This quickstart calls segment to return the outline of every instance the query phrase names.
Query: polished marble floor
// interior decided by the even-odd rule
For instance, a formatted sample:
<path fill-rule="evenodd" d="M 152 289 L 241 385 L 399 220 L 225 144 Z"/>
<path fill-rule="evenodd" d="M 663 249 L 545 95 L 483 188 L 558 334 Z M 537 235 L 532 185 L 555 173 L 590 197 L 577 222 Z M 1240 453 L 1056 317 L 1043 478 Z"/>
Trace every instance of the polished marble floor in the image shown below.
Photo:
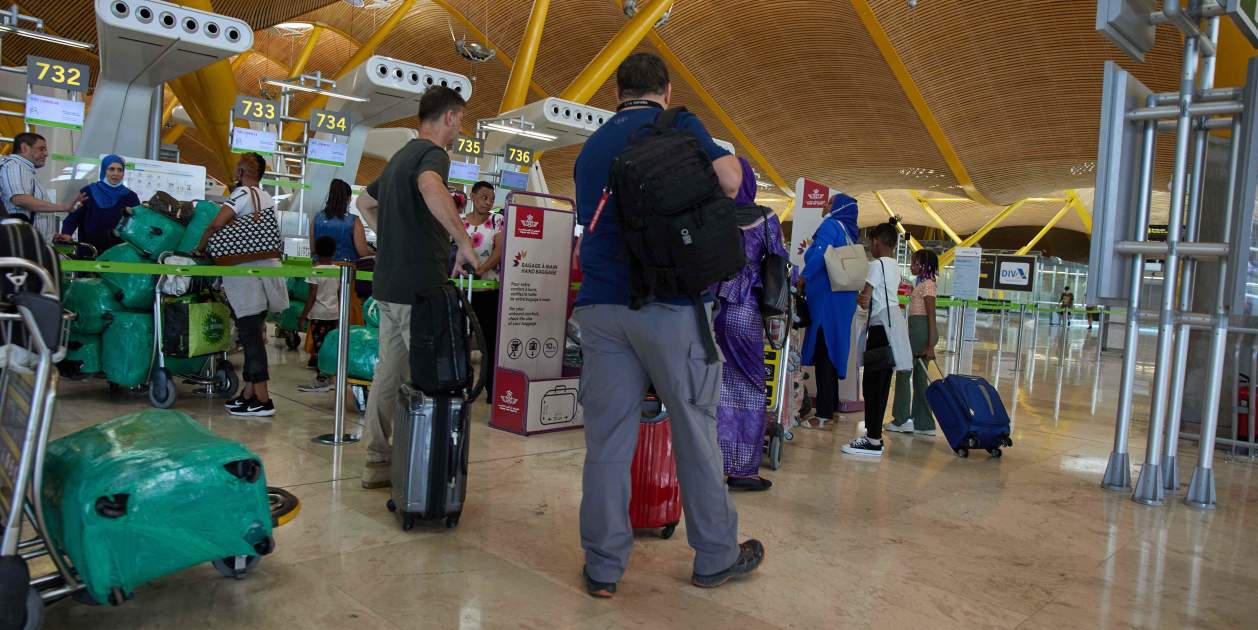
<path fill-rule="evenodd" d="M 1219 509 L 1208 512 L 1188 508 L 1174 496 L 1163 508 L 1148 508 L 1097 486 L 1111 448 L 1119 369 L 1119 353 L 1105 352 L 1097 364 L 1097 337 L 1085 328 L 1050 328 L 1044 320 L 1035 334 L 1026 326 L 1022 372 L 1014 374 L 1015 332 L 999 344 L 992 322 L 980 322 L 980 344 L 959 360 L 996 382 L 1014 416 L 1014 446 L 998 461 L 980 453 L 966 460 L 955 457 L 943 440 L 892 434 L 883 462 L 858 461 L 838 454 L 838 446 L 856 433 L 856 416 L 820 429 L 797 430 L 768 493 L 735 495 L 743 534 L 764 540 L 769 554 L 761 570 L 751 578 L 708 592 L 687 585 L 692 555 L 681 529 L 671 541 L 641 535 L 616 599 L 598 602 L 583 594 L 577 520 L 584 438 L 579 431 L 523 438 L 488 429 L 484 405 L 476 407 L 468 505 L 458 530 L 422 526 L 405 533 L 384 506 L 388 491 L 364 491 L 358 483 L 365 452 L 361 444 L 337 448 L 311 443 L 311 436 L 331 431 L 333 394 L 301 395 L 295 385 L 310 378 L 299 355 L 272 346 L 273 391 L 280 413 L 272 420 L 242 420 L 226 416 L 218 402 L 184 396 L 177 405 L 222 435 L 243 441 L 263 457 L 269 484 L 285 487 L 302 499 L 301 515 L 277 531 L 277 549 L 244 581 L 225 580 L 205 565 L 141 586 L 133 600 L 118 608 L 92 608 L 66 600 L 48 610 L 47 628 L 740 628 L 1258 628 L 1258 466 L 1253 459 L 1221 452 L 1217 458 Z M 107 397 L 100 382 L 64 384 L 57 414 L 58 435 L 147 405 L 142 397 Z M 1144 417 L 1152 366 L 1142 362 L 1136 416 Z M 1138 422 L 1132 437 L 1132 462 L 1142 461 L 1146 431 Z M 1196 465 L 1196 446 L 1181 441 L 1183 469 Z"/>

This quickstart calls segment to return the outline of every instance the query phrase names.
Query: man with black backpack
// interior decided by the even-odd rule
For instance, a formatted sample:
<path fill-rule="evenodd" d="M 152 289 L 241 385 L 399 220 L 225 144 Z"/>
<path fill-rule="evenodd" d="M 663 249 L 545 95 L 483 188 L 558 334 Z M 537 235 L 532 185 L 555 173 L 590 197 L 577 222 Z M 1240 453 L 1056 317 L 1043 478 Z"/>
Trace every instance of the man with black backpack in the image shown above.
<path fill-rule="evenodd" d="M 664 61 L 651 53 L 628 56 L 617 70 L 618 113 L 589 138 L 576 162 L 574 173 L 579 224 L 584 227 L 579 253 L 583 279 L 574 316 L 581 327 L 584 362 L 580 395 L 584 411 L 586 445 L 580 527 L 586 562 L 584 576 L 588 592 L 595 597 L 611 597 L 627 565 L 634 538 L 627 508 L 630 497 L 630 465 L 635 451 L 642 398 L 651 384 L 671 415 L 673 444 L 689 542 L 696 553 L 692 584 L 712 588 L 759 567 L 765 552 L 759 540 L 737 543 L 737 513 L 727 493 L 715 421 L 721 381 L 721 361 L 712 336 L 708 287 L 737 273 L 746 262 L 733 201 L 743 175 L 736 159 L 715 144 L 699 119 L 683 109 L 670 110 L 671 86 Z"/>

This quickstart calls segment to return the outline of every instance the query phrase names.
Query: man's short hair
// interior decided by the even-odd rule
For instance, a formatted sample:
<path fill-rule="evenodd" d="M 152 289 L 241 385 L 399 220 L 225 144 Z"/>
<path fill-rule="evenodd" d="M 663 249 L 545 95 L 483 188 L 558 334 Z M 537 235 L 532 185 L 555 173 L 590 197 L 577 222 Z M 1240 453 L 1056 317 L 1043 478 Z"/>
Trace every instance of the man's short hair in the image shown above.
<path fill-rule="evenodd" d="M 46 140 L 43 136 L 35 133 L 27 132 L 23 132 L 16 135 L 13 140 L 12 154 L 18 154 L 23 146 L 33 146 L 39 141 Z"/>
<path fill-rule="evenodd" d="M 474 196 L 477 192 L 482 189 L 487 188 L 491 190 L 495 190 L 495 187 L 491 183 L 482 180 L 475 183 L 472 188 L 471 192 Z"/>
<path fill-rule="evenodd" d="M 626 58 L 619 66 L 616 73 L 617 88 L 622 99 L 638 98 L 648 95 L 664 93 L 670 83 L 669 73 L 664 60 L 655 54 L 645 53 L 635 53 Z"/>
<path fill-rule="evenodd" d="M 418 116 L 421 122 L 433 122 L 441 118 L 449 111 L 457 111 L 463 109 L 466 103 L 462 96 L 450 88 L 443 86 L 435 86 L 426 90 L 420 100 L 418 112 Z"/>

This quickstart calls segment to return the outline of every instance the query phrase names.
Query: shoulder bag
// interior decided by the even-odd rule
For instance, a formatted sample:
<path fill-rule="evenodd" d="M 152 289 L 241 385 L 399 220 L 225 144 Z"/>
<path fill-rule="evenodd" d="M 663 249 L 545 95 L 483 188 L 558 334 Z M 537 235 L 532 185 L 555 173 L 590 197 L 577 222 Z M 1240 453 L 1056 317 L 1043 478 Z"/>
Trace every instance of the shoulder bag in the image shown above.
<path fill-rule="evenodd" d="M 249 191 L 254 211 L 248 216 L 239 216 L 211 236 L 207 248 L 207 253 L 216 265 L 231 265 L 260 260 L 281 258 L 282 252 L 279 227 L 274 208 L 260 209 L 260 198 L 255 187 L 250 187 Z"/>
<path fill-rule="evenodd" d="M 766 253 L 760 261 L 761 291 L 759 298 L 759 306 L 762 316 L 767 317 L 783 316 L 788 312 L 791 300 L 790 281 L 790 263 L 788 258 L 774 252 L 771 246 L 773 236 L 767 226 L 770 212 L 762 208 L 764 214 L 762 219 L 765 238 Z"/>
<path fill-rule="evenodd" d="M 887 346 L 864 350 L 862 356 L 862 364 L 866 370 L 882 371 L 887 370 L 893 370 L 896 366 L 893 350 L 890 344 L 891 329 L 889 325 L 884 329 L 888 340 Z M 886 280 L 885 265 L 880 262 L 883 272 L 882 287 L 886 301 L 887 317 L 888 323 L 890 320 L 890 311 L 891 305 L 886 287 Z M 866 335 L 866 344 L 873 316 L 873 304 L 871 295 L 869 313 L 867 318 Z M 830 259 L 827 255 L 827 264 Z"/>
<path fill-rule="evenodd" d="M 830 285 L 832 291 L 859 291 L 863 289 L 868 272 L 869 264 L 864 248 L 850 238 L 845 227 L 840 224 L 839 228 L 848 244 L 841 247 L 829 247 L 824 254 L 824 260 Z"/>

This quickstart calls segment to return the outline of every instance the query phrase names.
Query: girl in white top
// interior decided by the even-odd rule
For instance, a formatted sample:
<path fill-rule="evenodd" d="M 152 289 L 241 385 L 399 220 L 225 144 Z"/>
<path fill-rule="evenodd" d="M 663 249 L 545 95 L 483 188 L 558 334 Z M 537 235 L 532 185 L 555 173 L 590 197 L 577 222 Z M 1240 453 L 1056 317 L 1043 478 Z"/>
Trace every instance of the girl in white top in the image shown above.
<path fill-rule="evenodd" d="M 871 250 L 874 258 L 870 263 L 865 287 L 857 298 L 858 305 L 869 311 L 869 327 L 864 352 L 891 347 L 890 337 L 897 328 L 892 323 L 892 318 L 898 315 L 899 301 L 891 302 L 891 298 L 898 295 L 898 289 L 902 280 L 897 261 L 893 257 L 899 236 L 894 223 L 889 222 L 875 226 L 870 235 Z M 858 437 L 842 447 L 844 453 L 861 456 L 882 457 L 882 427 L 895 367 L 874 368 L 867 364 L 864 369 L 862 391 L 865 403 L 865 415 L 866 435 Z M 890 303 L 898 310 L 894 316 L 887 310 Z"/>

